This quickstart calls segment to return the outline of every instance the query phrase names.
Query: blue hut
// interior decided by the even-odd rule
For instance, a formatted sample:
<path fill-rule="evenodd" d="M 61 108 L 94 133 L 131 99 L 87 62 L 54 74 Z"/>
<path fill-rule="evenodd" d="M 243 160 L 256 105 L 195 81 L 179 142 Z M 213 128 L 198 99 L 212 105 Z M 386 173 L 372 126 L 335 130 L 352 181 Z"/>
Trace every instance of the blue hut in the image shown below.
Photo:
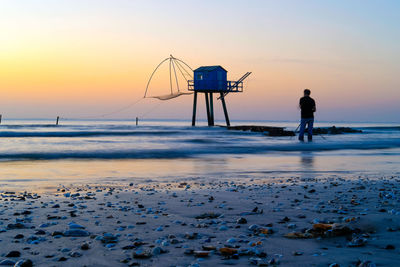
<path fill-rule="evenodd" d="M 222 92 L 227 90 L 227 71 L 223 67 L 219 66 L 203 66 L 198 68 L 194 70 L 194 91 L 222 91 Z"/>
<path fill-rule="evenodd" d="M 230 126 L 230 123 L 225 101 L 225 96 L 229 93 L 243 92 L 243 82 L 252 72 L 248 72 L 236 81 L 227 81 L 227 72 L 222 66 L 216 65 L 218 66 L 203 66 L 194 70 L 193 80 L 188 80 L 188 91 L 194 91 L 192 126 L 195 126 L 196 120 L 197 98 L 198 93 L 204 93 L 205 97 L 207 115 L 208 125 L 213 127 L 214 121 L 213 92 L 219 94 L 219 100 L 221 100 L 227 126 Z"/>

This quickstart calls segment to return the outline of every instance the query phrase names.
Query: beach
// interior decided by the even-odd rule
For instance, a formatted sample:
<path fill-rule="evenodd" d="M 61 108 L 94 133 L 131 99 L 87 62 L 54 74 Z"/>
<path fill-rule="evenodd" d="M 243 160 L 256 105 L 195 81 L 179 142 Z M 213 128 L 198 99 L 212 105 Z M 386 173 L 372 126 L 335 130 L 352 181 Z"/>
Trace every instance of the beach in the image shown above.
<path fill-rule="evenodd" d="M 15 262 L 21 259 L 29 259 L 37 266 L 221 266 L 225 265 L 250 266 L 366 266 L 369 261 L 377 266 L 396 266 L 400 256 L 400 241 L 399 176 L 388 179 L 366 179 L 351 180 L 330 178 L 324 179 L 249 179 L 215 182 L 152 183 L 106 186 L 61 187 L 52 194 L 1 192 L 1 253 L 4 261 Z M 11 252 L 17 253 L 18 257 L 7 257 Z"/>
<path fill-rule="evenodd" d="M 91 122 L 67 122 L 59 128 L 43 122 L 30 123 L 22 127 L 20 122 L 2 126 L 2 140 L 6 151 L 2 154 L 0 204 L 0 264 L 22 266 L 274 266 L 396 266 L 400 258 L 400 188 L 398 128 L 390 125 L 351 125 L 364 133 L 317 136 L 312 144 L 302 144 L 292 137 L 267 137 L 263 134 L 205 127 L 191 128 L 176 122 L 154 122 L 138 127 L 122 121 Z"/>

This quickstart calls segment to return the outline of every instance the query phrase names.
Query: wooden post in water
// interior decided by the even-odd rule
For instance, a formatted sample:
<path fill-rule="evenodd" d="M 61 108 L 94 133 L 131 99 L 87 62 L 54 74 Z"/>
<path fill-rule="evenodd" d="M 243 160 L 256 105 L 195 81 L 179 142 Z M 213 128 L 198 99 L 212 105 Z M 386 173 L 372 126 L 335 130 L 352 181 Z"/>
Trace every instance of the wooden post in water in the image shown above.
<path fill-rule="evenodd" d="M 207 116 L 208 126 L 211 126 L 211 121 L 210 110 L 210 106 L 209 99 L 207 91 L 205 94 L 205 98 L 206 106 Z"/>
<path fill-rule="evenodd" d="M 138 126 L 138 123 L 139 119 L 140 118 L 136 117 L 136 126 Z"/>
<path fill-rule="evenodd" d="M 195 126 L 196 118 L 197 102 L 197 92 L 194 92 L 194 96 L 193 109 L 192 122 L 192 126 Z"/>
<path fill-rule="evenodd" d="M 210 126 L 214 126 L 214 116 L 213 101 L 213 94 L 214 93 L 210 92 L 210 100 L 209 98 L 210 104 L 210 122 L 211 120 Z"/>
<path fill-rule="evenodd" d="M 0 125 L 2 121 L 2 114 L 0 114 Z"/>
<path fill-rule="evenodd" d="M 59 124 L 59 116 L 57 116 L 56 122 L 56 126 L 60 125 Z"/>
<path fill-rule="evenodd" d="M 220 96 L 220 97 L 222 104 L 223 108 L 226 122 L 226 124 L 229 128 L 230 124 L 230 123 L 227 109 L 224 97 L 224 95 L 221 91 Z"/>

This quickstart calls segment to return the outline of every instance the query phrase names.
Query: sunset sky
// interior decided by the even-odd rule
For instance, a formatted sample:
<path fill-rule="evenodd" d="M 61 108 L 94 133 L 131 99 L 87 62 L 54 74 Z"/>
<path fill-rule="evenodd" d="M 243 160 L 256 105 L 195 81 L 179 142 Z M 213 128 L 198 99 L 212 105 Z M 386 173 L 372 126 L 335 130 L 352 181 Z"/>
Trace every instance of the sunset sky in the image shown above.
<path fill-rule="evenodd" d="M 245 84 L 245 93 L 227 96 L 228 106 L 232 119 L 297 120 L 299 116 L 297 104 L 304 88 L 310 88 L 317 103 L 317 121 L 353 121 L 400 122 L 400 1 L 347 0 L 339 1 L 231 1 L 206 1 L 60 0 L 1 0 L 0 5 L 0 113 L 9 118 L 50 118 L 58 115 L 69 118 L 109 113 L 142 98 L 149 75 L 158 63 L 171 54 L 183 60 L 193 68 L 205 65 L 221 65 L 228 70 L 228 78 L 234 81 L 247 71 L 253 72 Z M 192 96 L 184 96 L 161 104 L 149 117 L 155 118 L 191 119 Z M 132 108 L 106 118 L 133 118 L 157 106 L 159 100 L 145 99 Z M 169 92 L 169 80 L 163 78 L 168 69 L 164 68 L 159 79 L 155 79 L 149 90 Z M 219 104 L 216 108 L 217 118 L 223 119 Z M 199 113 L 203 116 L 205 112 L 202 106 Z"/>

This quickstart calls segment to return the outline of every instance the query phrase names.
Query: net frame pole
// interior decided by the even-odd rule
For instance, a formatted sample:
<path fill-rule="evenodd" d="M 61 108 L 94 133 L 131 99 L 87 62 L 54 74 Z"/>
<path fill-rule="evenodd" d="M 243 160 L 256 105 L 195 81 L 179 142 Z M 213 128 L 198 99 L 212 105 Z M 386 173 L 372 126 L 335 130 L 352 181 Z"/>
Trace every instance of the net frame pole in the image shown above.
<path fill-rule="evenodd" d="M 229 128 L 230 125 L 230 122 L 228 113 L 224 97 L 224 95 L 221 91 L 220 96 L 220 98 L 222 105 L 225 117 L 226 124 Z"/>

